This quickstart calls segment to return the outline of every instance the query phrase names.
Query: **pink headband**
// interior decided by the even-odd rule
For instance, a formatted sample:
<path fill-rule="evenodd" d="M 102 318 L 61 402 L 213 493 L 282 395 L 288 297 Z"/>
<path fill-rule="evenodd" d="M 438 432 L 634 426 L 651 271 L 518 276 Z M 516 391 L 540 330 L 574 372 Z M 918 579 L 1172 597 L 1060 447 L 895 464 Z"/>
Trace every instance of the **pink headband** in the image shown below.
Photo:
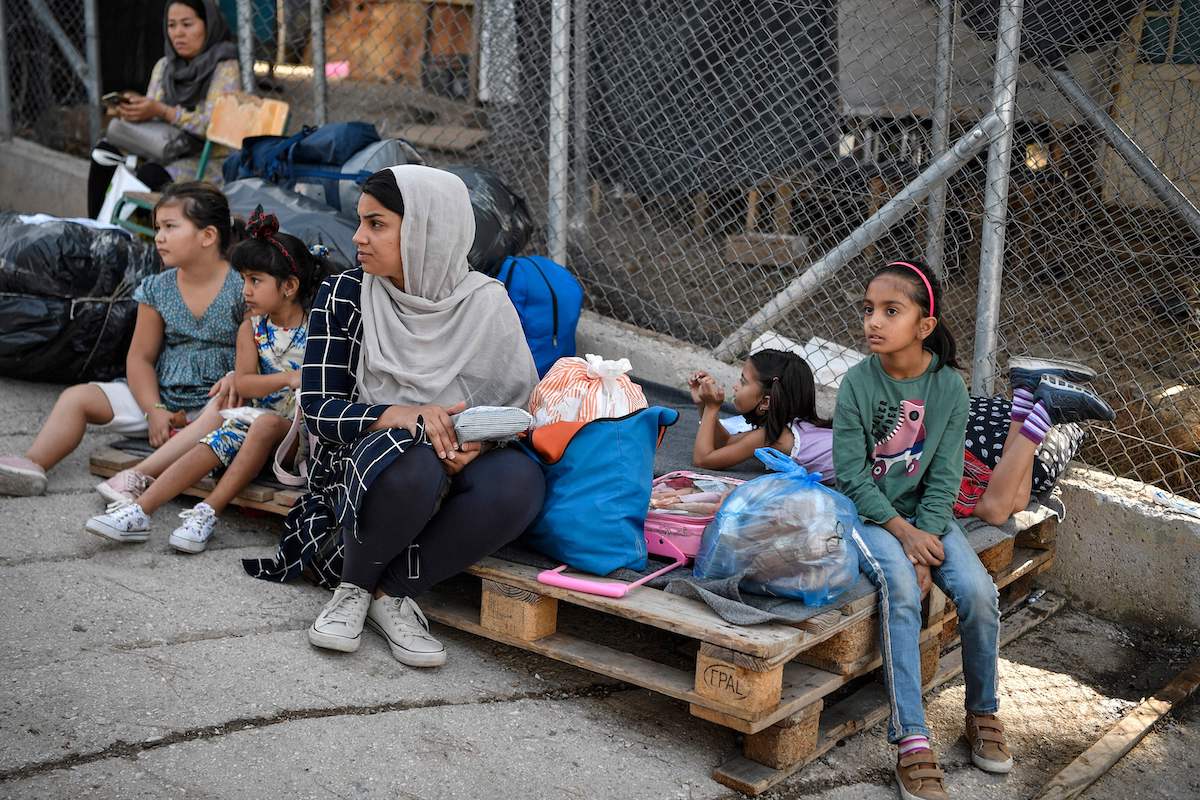
<path fill-rule="evenodd" d="M 893 261 L 886 266 L 903 266 L 912 270 L 919 276 L 927 291 L 930 306 L 929 313 L 929 317 L 934 317 L 934 295 L 931 283 L 923 271 L 913 264 L 905 261 Z"/>

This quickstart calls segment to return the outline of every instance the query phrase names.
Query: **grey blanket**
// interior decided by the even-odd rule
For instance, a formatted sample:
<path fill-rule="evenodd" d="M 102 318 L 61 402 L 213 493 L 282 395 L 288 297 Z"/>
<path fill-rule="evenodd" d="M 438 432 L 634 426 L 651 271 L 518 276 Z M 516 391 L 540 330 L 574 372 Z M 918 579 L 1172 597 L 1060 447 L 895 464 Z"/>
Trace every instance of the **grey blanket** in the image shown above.
<path fill-rule="evenodd" d="M 703 580 L 695 578 L 690 567 L 681 567 L 647 583 L 651 587 L 703 602 L 728 623 L 743 625 L 770 623 L 796 624 L 871 594 L 876 590 L 865 575 L 850 589 L 830 605 L 810 606 L 796 600 L 745 593 L 740 590 L 738 576 L 714 580 Z M 978 553 L 1053 516 L 1061 516 L 1061 504 L 1051 497 L 1045 504 L 1035 501 L 999 528 L 974 518 L 959 520 L 969 541 Z M 496 554 L 497 558 L 540 568 L 551 568 L 559 565 L 540 554 L 519 545 L 510 545 Z M 652 561 L 643 572 L 625 569 L 617 570 L 606 577 L 631 583 L 661 568 L 661 563 Z"/>

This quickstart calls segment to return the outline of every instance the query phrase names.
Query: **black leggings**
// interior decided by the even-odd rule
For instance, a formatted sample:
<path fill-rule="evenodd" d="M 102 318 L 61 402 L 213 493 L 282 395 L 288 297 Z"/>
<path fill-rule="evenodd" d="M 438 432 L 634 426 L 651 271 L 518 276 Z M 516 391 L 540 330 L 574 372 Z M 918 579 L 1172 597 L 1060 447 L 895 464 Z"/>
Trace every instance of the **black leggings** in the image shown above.
<path fill-rule="evenodd" d="M 358 514 L 358 538 L 345 536 L 343 580 L 372 592 L 379 590 L 393 597 L 413 597 L 469 567 L 517 538 L 541 511 L 545 488 L 541 470 L 529 457 L 514 449 L 498 449 L 481 455 L 454 477 L 448 478 L 430 446 L 414 446 L 397 459 L 370 485 Z M 439 509 L 435 505 L 449 481 L 448 491 Z"/>
<path fill-rule="evenodd" d="M 89 169 L 87 189 L 88 216 L 95 219 L 103 206 L 105 194 L 117 167 L 98 164 L 94 159 L 89 159 Z M 153 191 L 157 192 L 173 180 L 163 166 L 150 162 L 144 162 L 137 168 L 135 176 Z M 102 139 L 95 148 L 119 155 L 123 155 L 117 148 Z"/>

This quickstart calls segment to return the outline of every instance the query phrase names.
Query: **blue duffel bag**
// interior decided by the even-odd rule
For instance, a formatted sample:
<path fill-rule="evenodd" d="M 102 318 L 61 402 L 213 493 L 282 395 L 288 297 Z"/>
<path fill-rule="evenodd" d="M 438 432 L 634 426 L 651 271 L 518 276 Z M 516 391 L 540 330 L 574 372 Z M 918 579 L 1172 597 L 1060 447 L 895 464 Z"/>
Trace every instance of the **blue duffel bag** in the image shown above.
<path fill-rule="evenodd" d="M 245 138 L 242 149 L 231 154 L 221 166 L 225 183 L 253 177 L 261 178 L 292 190 L 298 180 L 325 180 L 335 182 L 341 180 L 364 181 L 371 173 L 367 171 L 344 173 L 341 168 L 351 157 L 380 138 L 374 126 L 364 122 L 342 122 L 316 127 L 306 127 L 292 136 L 258 136 Z"/>
<path fill-rule="evenodd" d="M 648 564 L 644 529 L 650 498 L 655 452 L 668 427 L 678 421 L 678 411 L 663 407 L 651 407 L 620 418 L 603 418 L 587 422 L 557 422 L 533 430 L 525 448 L 543 468 L 546 484 L 543 509 L 524 535 L 522 543 L 575 569 L 602 576 L 623 567 L 641 571 Z"/>

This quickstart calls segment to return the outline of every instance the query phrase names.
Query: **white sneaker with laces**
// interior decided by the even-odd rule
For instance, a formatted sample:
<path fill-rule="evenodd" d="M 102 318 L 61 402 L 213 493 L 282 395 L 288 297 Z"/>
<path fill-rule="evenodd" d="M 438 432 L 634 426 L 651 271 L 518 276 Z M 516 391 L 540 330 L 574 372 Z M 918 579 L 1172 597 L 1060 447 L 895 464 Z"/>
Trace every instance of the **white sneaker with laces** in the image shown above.
<path fill-rule="evenodd" d="M 111 477 L 95 486 L 95 490 L 102 496 L 111 503 L 130 503 L 135 502 L 154 480 L 152 477 L 134 469 L 125 469 L 115 474 Z"/>
<path fill-rule="evenodd" d="M 117 542 L 128 543 L 145 542 L 148 538 L 152 522 L 137 503 L 114 503 L 109 505 L 105 514 L 93 516 L 86 522 L 85 529 L 90 532 Z"/>
<path fill-rule="evenodd" d="M 311 644 L 318 647 L 345 652 L 355 652 L 361 643 L 361 633 L 371 602 L 370 593 L 354 584 L 342 582 L 335 590 L 332 598 L 324 607 L 308 631 L 308 637 Z"/>
<path fill-rule="evenodd" d="M 412 667 L 434 667 L 443 665 L 447 659 L 444 646 L 429 633 L 429 622 L 416 603 L 409 597 L 385 596 L 371 600 L 366 622 L 387 640 L 393 656 L 398 661 Z"/>
<path fill-rule="evenodd" d="M 180 512 L 179 517 L 184 520 L 184 524 L 174 530 L 167 542 L 177 550 L 186 553 L 199 553 L 204 551 L 213 533 L 216 517 L 215 511 L 206 502 L 201 502 L 191 509 Z"/>

